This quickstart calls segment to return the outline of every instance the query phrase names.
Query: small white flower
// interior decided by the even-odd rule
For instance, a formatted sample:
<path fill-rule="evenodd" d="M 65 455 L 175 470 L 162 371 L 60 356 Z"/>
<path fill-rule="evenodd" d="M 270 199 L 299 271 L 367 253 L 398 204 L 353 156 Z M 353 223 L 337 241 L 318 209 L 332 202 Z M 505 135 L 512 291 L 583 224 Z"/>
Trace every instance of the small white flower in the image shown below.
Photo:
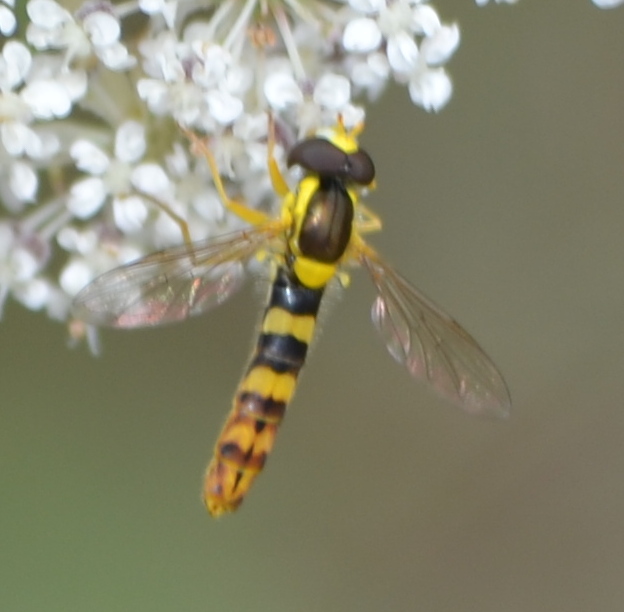
<path fill-rule="evenodd" d="M 264 82 L 264 94 L 269 105 L 275 110 L 284 110 L 291 106 L 302 104 L 304 97 L 302 92 L 291 73 L 285 72 L 273 72 Z"/>
<path fill-rule="evenodd" d="M 329 73 L 322 76 L 318 81 L 314 88 L 313 97 L 314 102 L 322 107 L 340 112 L 346 105 L 350 103 L 351 95 L 351 88 L 349 80 L 343 76 Z"/>
<path fill-rule="evenodd" d="M 81 139 L 73 142 L 70 149 L 70 154 L 75 162 L 76 168 L 84 172 L 94 175 L 101 175 L 108 169 L 110 162 L 108 155 L 104 151 L 88 140 Z"/>
<path fill-rule="evenodd" d="M 45 307 L 48 302 L 51 291 L 50 283 L 46 280 L 41 278 L 34 278 L 29 281 L 22 284 L 14 288 L 13 294 L 18 301 L 27 308 L 31 310 L 40 310 Z"/>
<path fill-rule="evenodd" d="M 415 41 L 408 33 L 401 31 L 388 40 L 387 51 L 388 63 L 394 72 L 400 74 L 407 74 L 413 71 L 418 65 L 420 55 L 419 50 Z"/>
<path fill-rule="evenodd" d="M 447 74 L 441 69 L 428 69 L 420 73 L 414 75 L 409 84 L 409 93 L 413 102 L 426 110 L 433 111 L 438 111 L 446 105 L 452 93 L 452 84 Z"/>
<path fill-rule="evenodd" d="M 221 125 L 228 125 L 234 122 L 243 112 L 243 102 L 238 98 L 230 94 L 226 91 L 222 91 L 218 89 L 213 89 L 206 94 L 207 107 L 210 115 Z"/>
<path fill-rule="evenodd" d="M 459 28 L 455 25 L 443 25 L 438 15 L 432 7 L 417 0 L 396 0 L 390 3 L 383 0 L 349 0 L 349 5 L 356 14 L 345 24 L 342 41 L 343 46 L 349 53 L 370 54 L 385 50 L 388 65 L 393 76 L 400 83 L 410 82 L 410 95 L 413 102 L 428 110 L 438 110 L 442 101 L 446 102 L 452 91 L 451 87 L 445 87 L 446 95 L 434 95 L 435 104 L 425 90 L 420 91 L 424 75 L 431 67 L 439 67 L 450 59 L 459 42 Z M 354 84 L 363 81 L 366 75 L 362 62 L 351 62 L 349 75 Z M 365 88 L 375 97 L 380 94 L 385 77 L 380 71 L 375 87 Z"/>
<path fill-rule="evenodd" d="M 114 142 L 114 156 L 109 156 L 103 149 L 84 139 L 75 140 L 70 149 L 70 153 L 75 162 L 77 168 L 91 175 L 76 182 L 71 188 L 68 203 L 68 210 L 79 219 L 90 218 L 98 212 L 108 198 L 110 198 L 116 227 L 123 233 L 132 234 L 141 229 L 147 218 L 148 206 L 143 195 L 149 195 L 163 202 L 172 196 L 173 190 L 169 178 L 158 164 L 141 162 L 147 146 L 144 126 L 136 121 L 126 121 L 120 125 L 116 132 Z"/>
<path fill-rule="evenodd" d="M 119 21 L 109 13 L 102 11 L 97 11 L 88 14 L 83 20 L 82 24 L 86 33 L 95 47 L 105 47 L 117 43 L 121 32 L 121 27 Z"/>
<path fill-rule="evenodd" d="M 145 154 L 147 145 L 146 140 L 145 127 L 140 123 L 136 121 L 126 121 L 118 128 L 115 138 L 114 153 L 116 158 L 121 161 L 130 164 L 139 161 Z"/>
<path fill-rule="evenodd" d="M 93 272 L 85 259 L 72 259 L 66 264 L 59 277 L 59 283 L 62 289 L 70 296 L 74 296 L 93 279 Z"/>
<path fill-rule="evenodd" d="M 171 195 L 172 187 L 171 182 L 162 167 L 154 163 L 145 163 L 138 166 L 132 170 L 130 178 L 131 182 L 136 188 L 145 193 L 158 197 L 164 198 Z"/>
<path fill-rule="evenodd" d="M 445 63 L 455 51 L 459 45 L 460 37 L 459 30 L 456 24 L 449 26 L 442 26 L 436 30 L 433 34 L 424 40 L 421 46 L 421 55 L 427 65 L 431 66 L 438 65 Z"/>
<path fill-rule="evenodd" d="M 30 21 L 26 33 L 27 40 L 31 45 L 40 50 L 50 49 L 65 50 L 65 65 L 69 66 L 76 58 L 87 58 L 94 55 L 107 67 L 112 70 L 125 70 L 135 65 L 136 61 L 119 41 L 121 26 L 118 18 L 114 12 L 114 5 L 106 3 L 106 10 L 99 9 L 97 5 L 85 5 L 81 12 L 82 21 L 74 19 L 70 12 L 52 0 L 28 0 L 27 11 Z"/>
<path fill-rule="evenodd" d="M 123 197 L 117 197 L 113 199 L 112 207 L 116 226 L 123 232 L 127 234 L 135 233 L 139 231 L 143 228 L 148 215 L 148 210 L 147 206 L 142 198 L 136 195 L 130 195 Z"/>
<path fill-rule="evenodd" d="M 386 55 L 382 53 L 369 54 L 365 59 L 359 59 L 354 63 L 350 69 L 351 78 L 355 87 L 356 91 L 362 90 L 366 91 L 369 100 L 376 100 L 383 91 L 390 72 L 390 67 Z"/>
<path fill-rule="evenodd" d="M 94 177 L 90 177 L 75 182 L 70 189 L 67 204 L 68 210 L 76 217 L 80 219 L 87 219 L 93 216 L 100 208 L 103 204 L 107 194 L 103 181 Z"/>
<path fill-rule="evenodd" d="M 376 21 L 367 17 L 362 17 L 353 20 L 348 23 L 343 32 L 342 43 L 346 50 L 355 53 L 367 53 L 376 50 L 380 45 L 382 41 L 382 34 Z"/>

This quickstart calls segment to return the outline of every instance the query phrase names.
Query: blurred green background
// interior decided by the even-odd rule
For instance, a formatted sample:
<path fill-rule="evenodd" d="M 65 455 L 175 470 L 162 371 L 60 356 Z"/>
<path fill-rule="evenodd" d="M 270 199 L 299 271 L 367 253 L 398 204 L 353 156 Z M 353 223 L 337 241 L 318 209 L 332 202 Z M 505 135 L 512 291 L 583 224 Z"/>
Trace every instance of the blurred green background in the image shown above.
<path fill-rule="evenodd" d="M 377 161 L 379 189 L 369 201 L 385 220 L 385 232 L 374 242 L 395 265 L 474 334 L 504 372 L 515 404 L 508 424 L 472 419 L 453 410 L 411 379 L 389 358 L 368 321 L 373 289 L 362 272 L 328 316 L 267 468 L 237 514 L 214 522 L 199 503 L 201 478 L 249 351 L 260 306 L 252 286 L 208 317 L 160 330 L 104 333 L 102 358 L 65 347 L 65 329 L 9 303 L 0 331 L 0 610 L 7 612 L 339 611 L 622 612 L 624 597 L 624 9 L 602 12 L 586 0 L 521 1 L 518 5 L 478 8 L 469 0 L 437 0 L 443 19 L 460 21 L 462 45 L 450 65 L 456 93 L 448 108 L 434 117 L 412 107 L 405 91 L 394 88 L 370 113 L 363 143 Z"/>

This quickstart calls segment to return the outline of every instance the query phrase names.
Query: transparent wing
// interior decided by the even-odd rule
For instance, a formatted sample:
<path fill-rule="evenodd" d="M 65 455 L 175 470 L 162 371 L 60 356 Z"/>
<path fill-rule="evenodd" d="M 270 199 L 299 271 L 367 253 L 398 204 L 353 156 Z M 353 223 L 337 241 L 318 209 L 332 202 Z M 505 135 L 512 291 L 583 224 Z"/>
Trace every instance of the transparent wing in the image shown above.
<path fill-rule="evenodd" d="M 78 293 L 72 304 L 72 312 L 75 317 L 93 325 L 126 328 L 152 326 L 178 321 L 204 312 L 220 304 L 240 288 L 244 279 L 244 262 L 272 239 L 278 235 L 282 228 L 278 223 L 270 223 L 263 226 L 239 231 L 203 241 L 163 250 L 107 272 L 98 277 Z"/>
<path fill-rule="evenodd" d="M 372 249 L 367 248 L 360 253 L 359 260 L 368 270 L 379 293 L 373 304 L 371 312 L 373 323 L 381 335 L 391 355 L 409 371 L 414 378 L 425 380 L 442 396 L 469 413 L 502 417 L 508 416 L 511 404 L 509 392 L 500 372 L 472 337 L 454 320 L 446 314 L 405 279 L 380 259 Z"/>

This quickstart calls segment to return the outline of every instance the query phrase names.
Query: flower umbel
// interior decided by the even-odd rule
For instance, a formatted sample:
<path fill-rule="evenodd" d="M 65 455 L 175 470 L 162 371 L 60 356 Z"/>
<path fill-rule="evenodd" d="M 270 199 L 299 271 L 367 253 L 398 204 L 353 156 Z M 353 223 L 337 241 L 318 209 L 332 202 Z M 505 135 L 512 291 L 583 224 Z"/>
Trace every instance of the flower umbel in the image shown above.
<path fill-rule="evenodd" d="M 74 13 L 53 0 L 27 0 L 24 21 L 18 24 L 12 0 L 0 0 L 0 31 L 6 38 L 0 54 L 0 147 L 3 178 L 1 195 L 6 213 L 0 224 L 0 306 L 10 296 L 30 309 L 44 309 L 55 319 L 68 320 L 72 297 L 96 274 L 183 239 L 182 227 L 188 227 L 192 240 L 220 234 L 241 222 L 225 214 L 204 160 L 194 157 L 180 126 L 206 136 L 220 172 L 228 182 L 228 188 L 253 208 L 274 200 L 267 168 L 267 119 L 270 112 L 278 127 L 277 158 L 293 141 L 341 118 L 347 126 L 364 120 L 363 102 L 377 99 L 390 81 L 407 86 L 412 101 L 427 110 L 438 111 L 449 101 L 453 87 L 444 67 L 460 43 L 456 24 L 445 24 L 427 0 L 131 0 L 117 4 L 101 0 L 85 1 Z M 74 322 L 71 334 L 82 333 Z"/>

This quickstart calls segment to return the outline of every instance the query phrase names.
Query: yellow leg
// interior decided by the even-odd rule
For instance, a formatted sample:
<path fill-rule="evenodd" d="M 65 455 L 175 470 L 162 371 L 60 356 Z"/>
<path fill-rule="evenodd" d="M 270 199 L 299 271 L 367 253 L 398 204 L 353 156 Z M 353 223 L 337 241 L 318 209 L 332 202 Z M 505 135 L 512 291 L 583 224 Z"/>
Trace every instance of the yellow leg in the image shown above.
<path fill-rule="evenodd" d="M 275 124 L 273 116 L 270 112 L 268 118 L 268 132 L 267 145 L 268 167 L 271 180 L 275 192 L 281 197 L 284 197 L 291 191 L 278 165 L 274 155 L 275 141 Z"/>
<path fill-rule="evenodd" d="M 339 114 L 337 118 L 336 127 L 340 133 L 351 138 L 356 139 L 363 130 L 365 126 L 363 121 L 360 121 L 349 130 L 347 130 L 344 123 L 344 119 L 342 114 Z"/>
<path fill-rule="evenodd" d="M 361 219 L 358 220 L 357 227 L 358 232 L 362 234 L 375 232 L 382 230 L 382 223 L 380 217 L 363 204 L 359 202 L 358 207 L 358 211 L 361 215 Z"/>
<path fill-rule="evenodd" d="M 192 241 L 188 224 L 186 220 L 172 210 L 168 205 L 151 195 L 141 191 L 142 196 L 147 199 L 171 218 L 180 229 L 184 243 L 188 246 L 192 245 Z"/>
<path fill-rule="evenodd" d="M 271 217 L 260 211 L 250 208 L 244 204 L 236 200 L 229 198 L 225 190 L 214 156 L 204 141 L 191 131 L 187 129 L 183 128 L 182 129 L 191 142 L 193 151 L 204 156 L 209 166 L 215 186 L 224 206 L 231 212 L 251 225 L 257 226 L 266 223 L 271 220 Z"/>

